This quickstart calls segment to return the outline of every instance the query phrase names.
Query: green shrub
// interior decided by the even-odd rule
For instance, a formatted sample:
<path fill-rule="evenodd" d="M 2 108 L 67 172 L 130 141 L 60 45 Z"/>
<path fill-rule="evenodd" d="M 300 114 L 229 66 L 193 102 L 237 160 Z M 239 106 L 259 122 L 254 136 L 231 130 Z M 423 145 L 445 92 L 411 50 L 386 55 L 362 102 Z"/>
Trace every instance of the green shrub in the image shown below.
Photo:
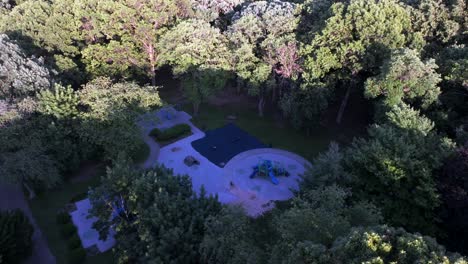
<path fill-rule="evenodd" d="M 70 250 L 75 249 L 81 247 L 82 247 L 81 240 L 77 234 L 75 234 L 69 238 L 67 242 L 67 245 Z"/>
<path fill-rule="evenodd" d="M 25 216 L 23 212 L 17 209 L 16 210 L 0 212 L 0 249 L 1 263 L 20 263 L 27 257 L 31 255 L 32 249 L 32 237 L 34 230 L 33 226 L 30 224 L 29 219 Z"/>
<path fill-rule="evenodd" d="M 157 128 L 153 129 L 150 133 L 150 136 L 152 136 L 159 140 L 163 141 L 167 141 L 181 136 L 187 134 L 191 133 L 191 127 L 187 124 L 179 124 L 172 127 L 162 130 L 161 130 Z"/>
<path fill-rule="evenodd" d="M 146 161 L 146 160 L 150 154 L 150 149 L 148 145 L 145 142 L 141 141 L 136 150 L 130 155 L 132 159 L 135 163 L 140 163 Z"/>
<path fill-rule="evenodd" d="M 57 223 L 61 225 L 63 225 L 71 223 L 71 216 L 66 212 L 61 212 L 57 214 L 56 219 Z"/>
<path fill-rule="evenodd" d="M 75 195 L 70 199 L 70 203 L 74 203 L 78 201 L 80 201 L 87 198 L 88 197 L 88 193 L 86 192 L 81 192 L 83 193 L 79 193 Z"/>
<path fill-rule="evenodd" d="M 70 222 L 71 223 L 65 224 L 62 227 L 61 225 L 60 231 L 61 235 L 65 238 L 68 238 L 77 233 L 77 229 L 74 224 Z"/>
<path fill-rule="evenodd" d="M 68 263 L 71 264 L 79 264 L 83 263 L 86 258 L 86 252 L 81 246 L 79 247 L 74 249 L 68 252 Z"/>

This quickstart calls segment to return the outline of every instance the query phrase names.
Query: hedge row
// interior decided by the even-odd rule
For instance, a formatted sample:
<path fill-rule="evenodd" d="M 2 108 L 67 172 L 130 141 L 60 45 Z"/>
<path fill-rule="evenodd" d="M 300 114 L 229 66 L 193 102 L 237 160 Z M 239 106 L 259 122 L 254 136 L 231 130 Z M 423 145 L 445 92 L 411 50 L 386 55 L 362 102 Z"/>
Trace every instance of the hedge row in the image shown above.
<path fill-rule="evenodd" d="M 57 222 L 60 226 L 60 232 L 63 238 L 67 239 L 67 246 L 69 250 L 67 256 L 69 264 L 80 264 L 84 262 L 86 258 L 86 252 L 83 248 L 80 239 L 78 235 L 76 226 L 72 223 L 71 216 L 66 212 L 62 212 L 57 214 L 56 218 Z"/>
<path fill-rule="evenodd" d="M 163 130 L 161 130 L 157 128 L 153 129 L 150 133 L 150 136 L 152 136 L 161 141 L 166 141 L 177 138 L 183 135 L 188 134 L 191 132 L 191 127 L 187 124 L 179 124 Z"/>

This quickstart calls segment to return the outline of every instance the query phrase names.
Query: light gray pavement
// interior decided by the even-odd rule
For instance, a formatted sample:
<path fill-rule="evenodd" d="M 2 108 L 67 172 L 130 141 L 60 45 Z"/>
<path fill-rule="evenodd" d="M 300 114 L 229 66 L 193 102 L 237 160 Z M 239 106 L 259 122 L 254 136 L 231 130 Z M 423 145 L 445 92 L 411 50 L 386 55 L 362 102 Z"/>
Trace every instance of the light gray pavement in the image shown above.
<path fill-rule="evenodd" d="M 269 201 L 286 200 L 293 196 L 292 190 L 297 190 L 303 174 L 307 167 L 312 166 L 307 160 L 293 153 L 284 150 L 268 148 L 250 150 L 239 154 L 230 160 L 223 169 L 211 162 L 192 147 L 191 142 L 204 137 L 205 133 L 197 128 L 190 122 L 191 116 L 184 112 L 173 110 L 170 120 L 165 115 L 158 111 L 148 114 L 138 123 L 142 131 L 144 140 L 152 150 L 149 158 L 144 164 L 145 168 L 154 166 L 157 162 L 173 169 L 174 174 L 187 175 L 191 177 L 193 189 L 198 193 L 202 185 L 208 194 L 217 195 L 221 203 L 241 204 L 249 215 L 257 216 L 270 209 L 274 205 Z M 169 145 L 159 148 L 154 140 L 147 135 L 154 127 L 165 128 L 181 123 L 185 123 L 191 126 L 193 134 Z M 268 177 L 249 179 L 253 166 L 266 159 L 270 160 L 289 171 L 291 175 L 287 177 L 278 177 L 280 184 L 274 185 Z M 183 159 L 189 155 L 198 160 L 201 164 L 189 167 L 184 164 Z M 157 148 L 158 156 L 154 154 Z M 158 121 L 154 121 L 155 117 Z"/>
<path fill-rule="evenodd" d="M 34 233 L 32 238 L 33 242 L 33 249 L 32 256 L 23 263 L 27 264 L 55 264 L 56 260 L 49 248 L 45 237 L 42 233 L 33 216 L 30 208 L 28 204 L 21 188 L 19 185 L 4 184 L 0 184 L 0 209 L 3 210 L 20 209 L 27 215 L 31 222 L 34 227 Z"/>

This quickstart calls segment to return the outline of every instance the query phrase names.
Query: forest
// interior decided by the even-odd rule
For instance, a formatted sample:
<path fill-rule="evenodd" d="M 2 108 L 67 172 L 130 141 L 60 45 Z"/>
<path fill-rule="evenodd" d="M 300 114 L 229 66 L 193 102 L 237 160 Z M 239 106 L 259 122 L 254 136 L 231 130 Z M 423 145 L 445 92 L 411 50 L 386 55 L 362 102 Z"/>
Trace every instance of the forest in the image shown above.
<path fill-rule="evenodd" d="M 104 239 L 113 228 L 117 242 L 107 261 L 115 263 L 468 263 L 468 215 L 468 3 L 464 0 L 108 0 L 0 0 L 0 182 L 21 185 L 30 203 L 71 184 L 70 178 L 88 161 L 96 161 L 106 167 L 97 183 L 89 187 L 90 199 L 95 205 L 91 213 L 99 219 L 95 227 Z M 217 197 L 194 191 L 189 176 L 177 175 L 163 165 L 144 170 L 134 165 L 148 157 L 148 150 L 135 121 L 141 114 L 175 103 L 197 119 L 216 111 L 209 108 L 213 98 L 222 97 L 232 108 L 245 110 L 255 120 L 275 120 L 292 131 L 285 137 L 311 138 L 319 131 L 331 126 L 341 134 L 348 134 L 345 124 L 352 124 L 359 131 L 348 137 L 331 137 L 320 151 L 308 150 L 307 142 L 298 140 L 311 164 L 293 199 L 276 203 L 276 208 L 256 219 L 245 215 L 241 208 L 220 203 Z M 16 263 L 30 254 L 31 245 L 24 241 L 16 244 L 22 248 L 6 247 L 16 235 L 0 240 L 0 263 Z M 121 197 L 126 201 L 124 214 L 109 222 L 111 212 L 101 197 Z M 0 213 L 0 234 L 7 234 L 8 214 L 24 221 L 16 212 Z M 79 263 L 81 257 L 69 256 L 69 263 Z M 183 100 L 170 101 L 174 93 Z"/>

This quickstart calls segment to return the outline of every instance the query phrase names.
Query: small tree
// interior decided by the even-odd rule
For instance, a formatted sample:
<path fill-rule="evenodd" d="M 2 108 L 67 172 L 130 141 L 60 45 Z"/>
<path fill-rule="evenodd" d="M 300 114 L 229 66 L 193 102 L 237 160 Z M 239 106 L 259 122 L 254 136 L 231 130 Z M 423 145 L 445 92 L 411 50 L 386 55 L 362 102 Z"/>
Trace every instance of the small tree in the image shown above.
<path fill-rule="evenodd" d="M 11 211 L 4 211 L 0 212 L 0 259 L 1 263 L 9 263 L 13 264 L 20 263 L 29 256 L 31 255 L 33 246 L 32 237 L 34 229 L 26 215 L 18 209 Z"/>

